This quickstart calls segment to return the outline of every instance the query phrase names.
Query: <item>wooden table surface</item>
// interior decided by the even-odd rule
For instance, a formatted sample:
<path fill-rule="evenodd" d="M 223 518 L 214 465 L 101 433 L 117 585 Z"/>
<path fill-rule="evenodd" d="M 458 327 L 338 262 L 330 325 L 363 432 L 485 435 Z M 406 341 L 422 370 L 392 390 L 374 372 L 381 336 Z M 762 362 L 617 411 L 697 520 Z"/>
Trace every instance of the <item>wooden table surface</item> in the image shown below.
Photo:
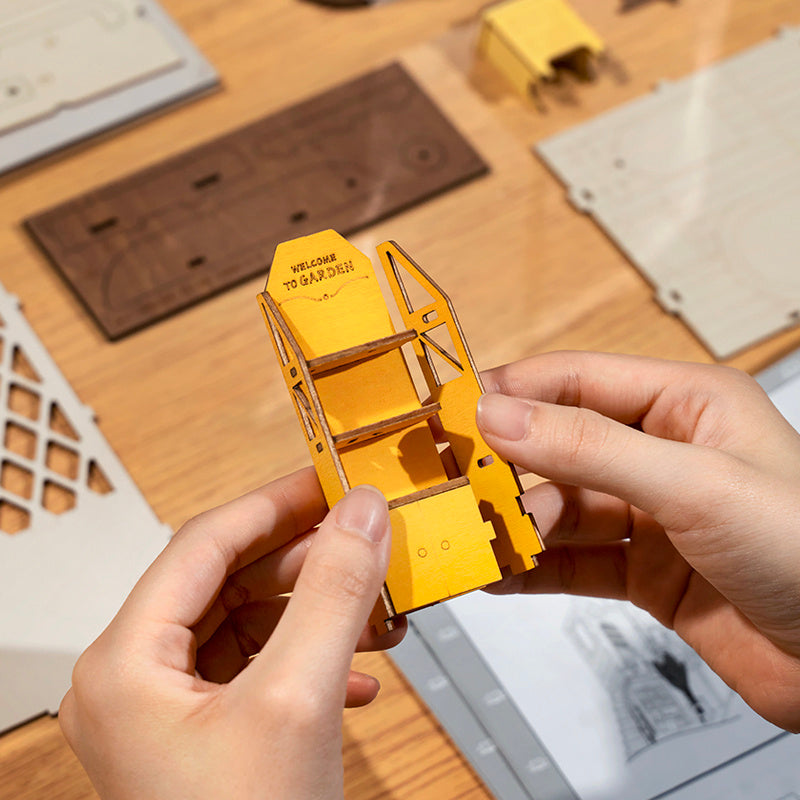
<path fill-rule="evenodd" d="M 327 9 L 299 0 L 161 0 L 219 71 L 225 87 L 218 93 L 28 167 L 0 181 L 0 280 L 22 300 L 27 318 L 83 401 L 96 409 L 100 427 L 161 519 L 176 528 L 188 517 L 309 462 L 306 447 L 284 387 L 254 297 L 264 283 L 260 277 L 115 344 L 107 342 L 19 226 L 22 218 L 398 58 L 407 66 L 491 165 L 492 174 L 351 237 L 365 251 L 388 237 L 396 240 L 450 292 L 479 368 L 556 348 L 594 349 L 703 361 L 712 357 L 680 322 L 659 309 L 648 284 L 589 219 L 578 214 L 567 204 L 563 188 L 530 153 L 530 144 L 647 92 L 659 79 L 679 77 L 770 37 L 781 24 L 800 24 L 800 5 L 794 0 L 654 0 L 626 14 L 618 13 L 619 0 L 573 0 L 572 4 L 608 43 L 619 69 L 604 72 L 596 82 L 546 97 L 546 115 L 520 100 L 472 53 L 476 21 L 484 0 L 400 0 L 356 11 Z M 352 800 L 400 799 L 479 800 L 489 794 L 384 654 L 358 656 L 358 667 L 376 673 L 384 687 L 374 706 L 345 713 L 346 795 Z M 55 719 L 43 718 L 0 738 L 0 798 L 68 800 L 97 797 L 61 736 Z M 754 372 L 800 343 L 800 330 L 793 330 L 740 354 L 731 363 Z"/>

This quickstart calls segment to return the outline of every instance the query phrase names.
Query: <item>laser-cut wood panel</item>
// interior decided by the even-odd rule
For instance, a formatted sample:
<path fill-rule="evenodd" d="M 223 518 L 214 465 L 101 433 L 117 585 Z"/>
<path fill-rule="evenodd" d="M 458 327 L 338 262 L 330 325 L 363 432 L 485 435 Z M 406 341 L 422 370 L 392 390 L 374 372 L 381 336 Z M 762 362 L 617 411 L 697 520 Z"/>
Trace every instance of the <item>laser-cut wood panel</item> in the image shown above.
<path fill-rule="evenodd" d="M 399 64 L 395 64 L 371 73 L 156 166 L 27 220 L 27 227 L 109 338 L 116 339 L 267 269 L 278 242 L 330 226 L 348 233 L 486 172 L 488 167 Z"/>

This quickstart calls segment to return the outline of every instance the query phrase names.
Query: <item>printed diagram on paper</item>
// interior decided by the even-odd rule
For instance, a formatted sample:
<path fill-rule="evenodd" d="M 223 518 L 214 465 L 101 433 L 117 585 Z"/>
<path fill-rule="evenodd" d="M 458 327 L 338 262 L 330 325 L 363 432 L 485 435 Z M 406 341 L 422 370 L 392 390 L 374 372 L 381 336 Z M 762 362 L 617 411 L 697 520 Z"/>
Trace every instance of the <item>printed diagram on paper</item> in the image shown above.
<path fill-rule="evenodd" d="M 694 650 L 664 628 L 634 612 L 632 606 L 600 603 L 574 603 L 564 621 L 564 632 L 608 693 L 622 743 L 629 760 L 670 737 L 692 732 L 704 726 L 730 721 L 734 713 L 731 709 L 732 692 L 710 678 L 708 670 Z"/>
<path fill-rule="evenodd" d="M 723 358 L 800 321 L 800 276 L 795 259 L 800 247 L 800 211 L 798 142 L 800 137 L 800 29 L 785 29 L 773 40 L 677 82 L 661 84 L 652 94 L 539 144 L 537 152 L 568 187 L 573 205 L 591 215 L 654 285 L 658 301 L 669 311 L 679 314 L 716 356 Z"/>
<path fill-rule="evenodd" d="M 2 464 L 0 468 L 0 718 L 0 733 L 45 712 L 55 713 L 68 686 L 74 662 L 111 619 L 139 576 L 167 542 L 170 534 L 153 513 L 96 426 L 92 411 L 80 402 L 20 312 L 15 298 L 0 287 L 0 424 L 2 428 Z"/>
<path fill-rule="evenodd" d="M 214 84 L 217 75 L 154 0 L 0 0 L 0 170 L 11 168 L 65 144 Z"/>

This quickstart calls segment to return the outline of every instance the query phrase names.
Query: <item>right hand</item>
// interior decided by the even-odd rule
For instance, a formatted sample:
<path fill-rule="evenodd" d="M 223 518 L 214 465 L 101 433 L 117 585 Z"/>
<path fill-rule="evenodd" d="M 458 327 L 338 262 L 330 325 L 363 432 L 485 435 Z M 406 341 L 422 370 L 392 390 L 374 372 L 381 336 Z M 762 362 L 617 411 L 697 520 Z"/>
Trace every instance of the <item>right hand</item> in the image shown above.
<path fill-rule="evenodd" d="M 561 592 L 626 599 L 643 608 L 693 646 L 707 663 L 761 715 L 788 730 L 800 731 L 800 438 L 751 377 L 730 368 L 588 353 L 550 353 L 501 367 L 483 375 L 488 394 L 480 398 L 477 420 L 486 442 L 503 457 L 550 480 L 525 493 L 525 507 L 534 514 L 548 546 L 535 570 L 496 584 L 494 592 Z"/>

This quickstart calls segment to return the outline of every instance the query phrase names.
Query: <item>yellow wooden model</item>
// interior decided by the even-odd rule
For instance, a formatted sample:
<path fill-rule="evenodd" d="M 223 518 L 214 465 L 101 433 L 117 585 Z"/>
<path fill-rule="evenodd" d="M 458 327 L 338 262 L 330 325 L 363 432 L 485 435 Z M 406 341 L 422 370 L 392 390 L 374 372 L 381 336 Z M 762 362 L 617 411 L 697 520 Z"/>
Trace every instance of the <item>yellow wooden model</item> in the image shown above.
<path fill-rule="evenodd" d="M 277 248 L 265 291 L 258 298 L 327 500 L 333 506 L 351 486 L 369 482 L 383 491 L 389 503 L 392 532 L 392 554 L 385 587 L 370 621 L 379 632 L 391 629 L 393 617 L 483 586 L 506 575 L 531 569 L 542 546 L 531 516 L 523 512 L 519 499 L 521 489 L 514 470 L 484 444 L 475 424 L 475 409 L 482 387 L 448 298 L 394 242 L 384 243 L 377 249 L 405 328 L 396 332 L 370 259 L 332 230 L 282 243 Z M 418 361 L 430 397 L 420 398 L 402 348 Z M 413 308 L 408 288 L 411 280 L 431 298 L 423 307 Z M 438 445 L 430 424 L 436 421 L 443 434 Z"/>
<path fill-rule="evenodd" d="M 528 96 L 541 80 L 555 79 L 554 61 L 565 59 L 598 56 L 604 49 L 604 43 L 563 0 L 508 0 L 487 10 L 483 15 L 479 46 L 479 50 L 510 82 L 521 95 Z"/>

